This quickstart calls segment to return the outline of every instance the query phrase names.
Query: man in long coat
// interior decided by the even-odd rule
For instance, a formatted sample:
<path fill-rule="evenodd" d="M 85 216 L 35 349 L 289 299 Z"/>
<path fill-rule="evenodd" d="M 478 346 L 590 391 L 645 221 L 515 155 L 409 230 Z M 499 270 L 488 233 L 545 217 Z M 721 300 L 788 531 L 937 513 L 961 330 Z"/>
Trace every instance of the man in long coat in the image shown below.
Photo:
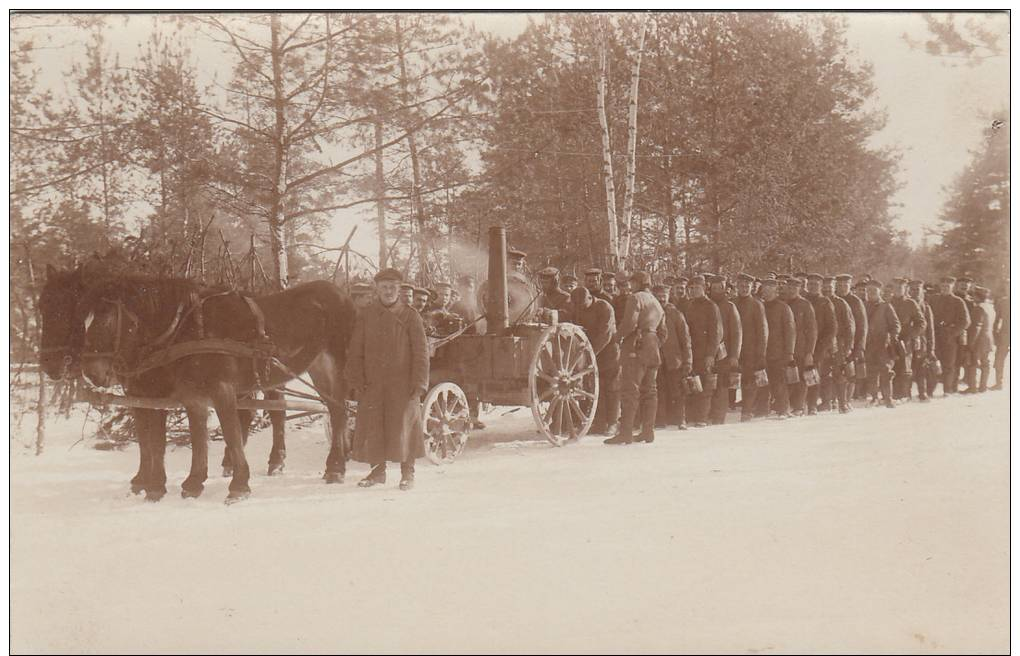
<path fill-rule="evenodd" d="M 893 392 L 894 399 L 906 399 L 910 397 L 913 375 L 922 375 L 915 371 L 913 365 L 914 360 L 913 355 L 920 347 L 927 325 L 927 319 L 923 310 L 919 303 L 906 295 L 907 280 L 903 278 L 894 278 L 892 288 L 893 293 L 890 302 L 896 312 L 901 324 L 900 345 L 894 367 Z"/>
<path fill-rule="evenodd" d="M 855 342 L 856 324 L 851 307 L 847 301 L 835 294 L 834 283 L 836 278 L 828 276 L 823 279 L 822 294 L 832 302 L 836 324 L 836 348 L 832 360 L 831 374 L 827 387 L 823 379 L 822 398 L 823 404 L 831 408 L 834 403 L 842 414 L 849 411 L 847 363 L 850 361 Z"/>
<path fill-rule="evenodd" d="M 669 300 L 670 287 L 663 285 L 656 285 L 652 290 L 663 309 L 665 314 L 666 340 L 661 347 L 662 363 L 658 376 L 658 408 L 656 422 L 657 427 L 675 425 L 682 430 L 686 428 L 684 379 L 691 374 L 692 366 L 692 355 L 689 328 L 683 314 Z"/>
<path fill-rule="evenodd" d="M 746 422 L 753 418 L 758 389 L 755 379 L 755 373 L 766 368 L 766 348 L 768 341 L 768 326 L 763 303 L 752 295 L 755 278 L 744 272 L 737 276 L 737 297 L 734 303 L 740 317 L 742 341 L 739 362 L 741 377 L 741 421 Z M 768 396 L 766 389 L 763 393 Z"/>
<path fill-rule="evenodd" d="M 358 484 L 367 487 L 386 482 L 386 461 L 401 463 L 401 490 L 413 487 L 415 459 L 424 455 L 424 448 L 420 399 L 426 390 L 429 378 L 429 357 L 422 317 L 414 310 L 398 302 L 399 285 L 402 281 L 402 274 L 396 269 L 384 269 L 375 276 L 377 299 L 358 313 L 354 331 L 348 351 L 345 375 L 358 400 L 358 411 L 353 443 L 353 459 L 372 465 L 371 473 Z"/>
<path fill-rule="evenodd" d="M 721 330 L 721 316 L 718 308 L 705 294 L 706 279 L 698 274 L 690 279 L 688 290 L 689 298 L 684 313 L 690 331 L 693 363 L 693 373 L 701 378 L 703 386 L 707 376 L 715 373 L 716 354 L 722 339 Z M 704 391 L 686 395 L 687 403 L 686 414 L 689 425 L 696 427 L 705 427 L 711 398 L 713 391 Z"/>
<path fill-rule="evenodd" d="M 600 390 L 593 422 L 589 432 L 593 434 L 604 434 L 614 428 L 619 417 L 610 411 L 615 408 L 618 415 L 620 376 L 620 348 L 615 339 L 616 329 L 615 316 L 611 305 L 603 299 L 594 297 L 588 288 L 580 286 L 571 291 L 571 315 L 573 320 L 582 327 L 596 355 Z"/>
<path fill-rule="evenodd" d="M 867 284 L 865 305 L 868 316 L 869 331 L 865 351 L 865 358 L 867 371 L 868 393 L 872 395 L 872 402 L 876 404 L 880 391 L 885 407 L 895 408 L 892 397 L 893 364 L 896 356 L 895 343 L 900 333 L 901 325 L 893 306 L 882 298 L 882 284 L 876 280 L 870 280 Z"/>
<path fill-rule="evenodd" d="M 663 310 L 657 299 L 650 293 L 650 276 L 645 272 L 636 272 L 629 278 L 634 293 L 629 293 L 624 310 L 620 317 L 616 339 L 621 344 L 621 413 L 619 434 L 603 442 L 612 445 L 629 444 L 634 441 L 653 443 L 657 405 L 657 374 L 661 361 L 660 345 L 666 338 Z M 632 436 L 635 424 L 640 424 L 641 430 L 637 437 Z"/>
<path fill-rule="evenodd" d="M 941 363 L 943 372 L 943 394 L 952 394 L 957 392 L 958 372 L 959 362 L 958 358 L 961 339 L 965 341 L 965 333 L 970 324 L 970 317 L 965 301 L 952 292 L 956 279 L 950 276 L 942 277 L 940 285 L 940 293 L 931 302 L 935 323 L 935 348 L 936 354 Z"/>
<path fill-rule="evenodd" d="M 786 367 L 793 364 L 796 341 L 796 329 L 792 310 L 779 296 L 779 282 L 775 279 L 763 279 L 760 288 L 768 328 L 765 352 L 766 371 L 769 383 L 769 389 L 757 392 L 755 415 L 761 417 L 769 416 L 770 407 L 775 406 L 778 418 L 785 419 L 789 414 L 789 392 L 785 376 Z"/>
<path fill-rule="evenodd" d="M 823 276 L 817 273 L 810 273 L 807 278 L 805 298 L 811 303 L 816 318 L 817 336 L 814 354 L 814 363 L 820 378 L 820 383 L 807 389 L 806 396 L 807 414 L 815 414 L 822 389 L 830 389 L 832 385 L 833 369 L 833 360 L 836 348 L 836 334 L 837 330 L 835 309 L 831 299 L 823 294 Z M 826 404 L 822 409 L 829 410 Z"/>
<path fill-rule="evenodd" d="M 784 285 L 784 299 L 793 313 L 796 329 L 796 338 L 794 359 L 800 375 L 797 383 L 790 384 L 790 401 L 793 412 L 799 415 L 805 413 L 807 387 L 804 380 L 804 373 L 815 365 L 814 358 L 818 333 L 815 315 L 812 304 L 800 294 L 805 280 L 791 276 Z"/>
<path fill-rule="evenodd" d="M 716 371 L 719 376 L 716 389 L 711 398 L 710 419 L 712 424 L 724 424 L 730 401 L 729 374 L 740 373 L 740 358 L 742 347 L 742 325 L 739 313 L 734 303 L 728 298 L 726 293 L 727 281 L 723 276 L 715 276 L 710 283 L 710 300 L 716 304 L 720 314 L 722 325 L 722 337 L 721 346 L 716 358 Z"/>
<path fill-rule="evenodd" d="M 934 316 L 925 292 L 923 281 L 914 279 L 908 283 L 908 294 L 910 298 L 918 303 L 925 318 L 925 329 L 912 355 L 912 368 L 914 381 L 917 386 L 919 400 L 923 402 L 929 400 L 934 391 L 938 381 L 932 364 L 935 360 L 935 340 L 934 336 L 935 326 Z"/>
<path fill-rule="evenodd" d="M 1005 364 L 1005 360 L 1010 348 L 1010 309 L 1009 282 L 1007 279 L 1006 288 L 1006 293 L 995 300 L 994 307 L 993 335 L 995 346 L 994 362 L 995 366 L 995 383 L 991 389 L 1002 389 Z"/>
<path fill-rule="evenodd" d="M 836 290 L 836 296 L 844 300 L 850 308 L 853 316 L 855 328 L 854 333 L 853 347 L 850 357 L 856 368 L 860 368 L 864 363 L 864 353 L 868 330 L 867 316 L 862 298 L 851 291 L 853 279 L 850 274 L 840 274 L 835 276 Z M 847 398 L 851 400 L 857 397 L 855 393 L 857 386 L 856 378 L 848 378 L 846 382 L 847 390 Z M 852 401 L 847 406 L 848 412 L 853 410 Z"/>
<path fill-rule="evenodd" d="M 987 391 L 987 385 L 990 372 L 990 359 L 993 343 L 991 308 L 987 302 L 989 291 L 986 287 L 977 286 L 972 289 L 971 324 L 968 330 L 969 359 L 965 371 L 966 393 L 974 393 Z M 980 370 L 980 381 L 978 377 L 978 370 Z"/>

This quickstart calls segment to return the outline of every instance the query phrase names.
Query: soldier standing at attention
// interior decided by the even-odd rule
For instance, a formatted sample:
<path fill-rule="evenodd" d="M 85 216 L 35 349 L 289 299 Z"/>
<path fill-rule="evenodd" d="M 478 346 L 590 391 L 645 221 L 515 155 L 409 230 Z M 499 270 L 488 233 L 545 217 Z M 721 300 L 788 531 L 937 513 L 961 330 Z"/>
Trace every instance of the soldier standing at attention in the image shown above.
<path fill-rule="evenodd" d="M 559 269 L 550 266 L 539 271 L 539 279 L 542 287 L 542 291 L 537 300 L 537 306 L 541 309 L 558 310 L 560 322 L 569 320 L 569 315 L 571 296 L 560 288 L 559 279 Z"/>
<path fill-rule="evenodd" d="M 779 283 L 777 279 L 764 279 L 761 288 L 763 303 L 768 329 L 765 353 L 767 375 L 769 382 L 769 391 L 758 392 L 755 412 L 756 416 L 765 417 L 769 415 L 770 407 L 774 406 L 779 419 L 786 419 L 789 415 L 789 391 L 785 376 L 785 368 L 793 363 L 796 343 L 796 329 L 793 313 L 788 304 L 779 298 Z"/>
<path fill-rule="evenodd" d="M 908 296 L 918 304 L 925 318 L 925 328 L 912 355 L 912 368 L 914 380 L 918 389 L 918 399 L 923 402 L 928 401 L 933 394 L 937 384 L 937 380 L 931 363 L 935 361 L 934 345 L 935 341 L 934 337 L 935 323 L 931 307 L 925 296 L 924 283 L 920 280 L 911 280 L 908 285 Z M 908 388 L 908 398 L 911 392 Z"/>
<path fill-rule="evenodd" d="M 961 337 L 965 339 L 964 335 L 970 324 L 970 317 L 965 301 L 953 293 L 953 287 L 956 279 L 950 276 L 942 277 L 940 288 L 940 294 L 932 300 L 932 309 L 935 321 L 935 350 L 943 371 L 943 393 L 947 395 L 957 393 L 958 371 L 959 363 L 958 354 Z"/>
<path fill-rule="evenodd" d="M 804 380 L 804 371 L 814 366 L 814 356 L 818 333 L 814 310 L 810 302 L 800 295 L 804 282 L 801 278 L 790 277 L 784 286 L 784 300 L 790 307 L 793 313 L 796 330 L 796 338 L 794 360 L 800 374 L 798 382 L 790 384 L 790 402 L 795 415 L 803 415 L 806 409 L 806 386 Z"/>
<path fill-rule="evenodd" d="M 741 374 L 741 421 L 746 422 L 752 419 L 755 411 L 758 389 L 755 379 L 755 372 L 766 369 L 766 350 L 769 332 L 763 303 L 752 295 L 752 288 L 755 278 L 745 273 L 737 275 L 737 298 L 734 304 L 739 315 L 741 324 L 741 348 L 739 360 L 739 367 Z M 766 389 L 764 396 L 769 396 Z"/>
<path fill-rule="evenodd" d="M 689 330 L 684 316 L 669 300 L 669 286 L 657 285 L 651 290 L 664 309 L 666 332 L 666 340 L 661 349 L 662 363 L 657 381 L 658 393 L 658 409 L 656 419 L 656 427 L 675 425 L 681 430 L 686 430 L 684 379 L 691 374 L 692 366 L 692 354 Z"/>
<path fill-rule="evenodd" d="M 906 295 L 907 279 L 894 277 L 890 302 L 901 324 L 901 333 L 898 338 L 899 345 L 894 366 L 893 393 L 894 399 L 909 399 L 911 394 L 914 354 L 921 346 L 921 342 L 927 327 L 927 320 L 919 303 Z"/>
<path fill-rule="evenodd" d="M 823 281 L 823 294 L 832 302 L 836 323 L 836 347 L 832 362 L 832 375 L 830 379 L 830 387 L 822 390 L 823 403 L 831 408 L 834 402 L 840 413 L 848 413 L 850 404 L 849 383 L 850 378 L 847 371 L 847 364 L 852 361 L 853 350 L 855 346 L 856 324 L 853 311 L 847 301 L 835 294 L 835 277 L 825 277 Z"/>
<path fill-rule="evenodd" d="M 993 343 L 992 334 L 992 323 L 990 315 L 990 309 L 987 303 L 989 290 L 981 286 L 977 286 L 972 289 L 971 324 L 968 330 L 968 344 L 970 352 L 970 359 L 966 368 L 965 377 L 967 388 L 965 392 L 971 394 L 987 391 L 987 384 L 990 372 L 989 361 Z M 980 369 L 980 382 L 977 376 Z"/>
<path fill-rule="evenodd" d="M 658 402 L 656 382 L 658 368 L 661 363 L 660 345 L 666 338 L 663 309 L 649 290 L 651 277 L 645 272 L 635 272 L 631 279 L 635 292 L 629 295 L 620 322 L 616 340 L 621 343 L 621 416 L 619 433 L 614 437 L 604 440 L 605 444 L 616 445 L 629 444 L 633 441 L 654 442 L 654 429 Z M 640 410 L 641 433 L 636 437 L 632 435 Z"/>
<path fill-rule="evenodd" d="M 993 326 L 993 334 L 995 346 L 995 383 L 992 389 L 1001 390 L 1003 386 L 1005 360 L 1009 351 L 1010 341 L 1010 312 L 1009 281 L 1007 278 L 1005 294 L 996 299 L 994 306 L 995 316 Z"/>
<path fill-rule="evenodd" d="M 375 277 L 377 299 L 358 313 L 348 352 L 345 377 L 359 399 L 358 418 L 353 439 L 353 459 L 372 465 L 371 473 L 358 484 L 363 488 L 385 483 L 387 461 L 401 463 L 400 490 L 408 490 L 413 486 L 415 459 L 425 455 L 420 400 L 427 388 L 429 377 L 429 359 L 423 322 L 419 314 L 398 301 L 401 272 L 391 268 L 380 271 Z"/>
<path fill-rule="evenodd" d="M 717 351 L 722 338 L 721 331 L 721 317 L 718 307 L 705 296 L 705 278 L 699 275 L 691 278 L 688 289 L 689 297 L 685 314 L 691 338 L 693 373 L 701 378 L 703 387 L 708 376 L 714 373 Z M 713 390 L 704 390 L 700 392 L 688 394 L 686 412 L 688 423 L 693 427 L 705 427 Z"/>
<path fill-rule="evenodd" d="M 876 280 L 870 280 L 867 284 L 865 305 L 868 317 L 869 330 L 865 353 L 867 372 L 868 392 L 871 396 L 871 405 L 877 404 L 880 391 L 885 407 L 894 408 L 892 393 L 893 364 L 895 359 L 895 340 L 899 337 L 901 326 L 893 306 L 882 298 L 882 284 Z"/>
<path fill-rule="evenodd" d="M 599 396 L 592 425 L 589 432 L 593 434 L 614 434 L 619 416 L 612 415 L 611 408 L 618 412 L 619 404 L 620 372 L 620 347 L 615 338 L 616 332 L 616 323 L 611 305 L 602 299 L 594 298 L 586 287 L 578 287 L 571 294 L 572 309 L 571 314 L 574 320 L 584 330 L 595 353 L 599 379 Z"/>
<path fill-rule="evenodd" d="M 817 338 L 814 353 L 814 364 L 819 374 L 820 384 L 807 388 L 806 397 L 807 414 L 812 415 L 816 413 L 822 390 L 831 389 L 833 377 L 833 360 L 837 344 L 836 335 L 837 330 L 835 310 L 831 299 L 823 294 L 823 278 L 820 274 L 812 273 L 807 276 L 805 298 L 812 304 L 817 326 Z M 821 409 L 829 410 L 828 402 Z"/>
<path fill-rule="evenodd" d="M 716 304 L 721 318 L 722 338 L 721 345 L 716 357 L 715 370 L 718 375 L 717 387 L 711 398 L 710 420 L 712 424 L 725 424 L 730 399 L 729 378 L 731 374 L 740 373 L 740 358 L 742 346 L 742 326 L 739 313 L 734 303 L 727 296 L 727 279 L 722 275 L 713 277 L 710 286 L 710 300 Z"/>
<path fill-rule="evenodd" d="M 959 370 L 956 385 L 958 387 L 959 382 L 963 377 L 965 371 L 971 360 L 971 354 L 970 343 L 968 339 L 970 336 L 970 325 L 967 330 L 961 336 L 958 351 L 958 357 L 957 361 Z M 959 277 L 954 287 L 953 293 L 964 301 L 970 317 L 974 310 L 974 304 L 970 294 L 973 283 L 972 279 L 968 277 Z M 970 322 L 973 323 L 972 317 Z"/>
<path fill-rule="evenodd" d="M 852 293 L 852 276 L 848 274 L 840 274 L 835 277 L 836 287 L 836 295 L 847 303 L 851 310 L 855 324 L 853 347 L 850 357 L 856 369 L 864 366 L 864 353 L 868 330 L 867 316 L 863 300 L 857 295 Z M 848 377 L 846 382 L 848 399 L 860 398 L 856 393 L 858 387 L 856 377 L 852 378 Z M 853 405 L 849 401 L 847 407 L 848 411 L 853 411 Z M 863 385 L 861 385 L 861 392 L 863 392 Z"/>

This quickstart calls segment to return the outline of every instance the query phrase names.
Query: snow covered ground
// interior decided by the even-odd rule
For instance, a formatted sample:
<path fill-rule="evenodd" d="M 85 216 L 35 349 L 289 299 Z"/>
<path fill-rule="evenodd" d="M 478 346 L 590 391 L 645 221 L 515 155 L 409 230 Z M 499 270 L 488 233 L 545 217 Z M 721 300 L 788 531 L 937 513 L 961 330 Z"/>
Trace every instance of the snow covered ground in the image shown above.
<path fill-rule="evenodd" d="M 191 458 L 187 447 L 168 450 L 171 493 L 156 505 L 128 493 L 137 451 L 101 452 L 79 442 L 82 419 L 51 421 L 46 451 L 38 458 L 11 441 L 11 649 L 17 652 L 628 652 L 1007 652 L 1009 645 L 1009 393 L 990 394 L 780 422 L 736 423 L 694 431 L 660 431 L 654 444 L 610 448 L 593 436 L 559 450 L 537 440 L 528 410 L 497 409 L 458 462 L 440 468 L 421 461 L 416 490 L 400 493 L 394 468 L 388 486 L 366 490 L 355 486 L 368 467 L 354 464 L 344 486 L 326 486 L 319 480 L 327 448 L 320 427 L 289 431 L 287 474 L 266 478 L 269 431 L 254 435 L 247 451 L 257 468 L 251 500 L 226 507 L 227 480 L 212 478 L 202 499 L 185 501 L 177 495 Z M 35 430 L 30 417 L 20 429 L 27 442 Z M 210 449 L 216 465 L 222 452 L 220 441 Z"/>

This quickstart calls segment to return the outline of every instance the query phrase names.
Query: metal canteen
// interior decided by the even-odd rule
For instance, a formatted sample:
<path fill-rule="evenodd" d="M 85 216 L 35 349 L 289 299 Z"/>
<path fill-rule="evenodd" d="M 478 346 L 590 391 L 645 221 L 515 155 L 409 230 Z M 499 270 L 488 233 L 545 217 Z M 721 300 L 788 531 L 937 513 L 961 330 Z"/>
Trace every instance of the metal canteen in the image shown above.
<path fill-rule="evenodd" d="M 858 380 L 865 380 L 867 377 L 867 366 L 865 362 L 860 362 L 857 367 L 857 376 L 856 376 Z"/>
<path fill-rule="evenodd" d="M 701 381 L 699 377 L 693 375 L 686 378 L 685 382 L 688 393 L 693 394 L 697 394 L 703 392 Z"/>
<path fill-rule="evenodd" d="M 800 378 L 799 371 L 796 365 L 790 365 L 785 368 L 785 376 L 787 384 L 795 384 L 799 382 Z"/>
<path fill-rule="evenodd" d="M 765 387 L 769 385 L 769 382 L 767 372 L 764 368 L 759 370 L 755 371 L 754 375 L 755 383 L 757 387 Z"/>
<path fill-rule="evenodd" d="M 803 376 L 805 385 L 809 387 L 817 385 L 820 383 L 820 377 L 818 371 L 815 367 L 811 367 L 804 370 Z"/>
<path fill-rule="evenodd" d="M 848 379 L 853 380 L 856 376 L 856 368 L 854 362 L 850 361 L 845 363 L 843 368 L 844 376 Z"/>
<path fill-rule="evenodd" d="M 741 372 L 731 372 L 728 377 L 728 389 L 739 389 L 741 385 Z"/>

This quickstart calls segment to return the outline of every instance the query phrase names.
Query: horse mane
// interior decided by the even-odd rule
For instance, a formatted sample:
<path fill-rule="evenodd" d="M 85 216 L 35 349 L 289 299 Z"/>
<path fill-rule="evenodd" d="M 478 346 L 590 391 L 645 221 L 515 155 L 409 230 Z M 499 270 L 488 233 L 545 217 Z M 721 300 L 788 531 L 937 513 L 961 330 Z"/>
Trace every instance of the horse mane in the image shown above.
<path fill-rule="evenodd" d="M 150 328 L 163 328 L 171 322 L 179 306 L 188 306 L 194 298 L 225 290 L 225 288 L 205 286 L 193 280 L 182 278 L 170 278 L 142 275 L 110 274 L 86 283 L 86 290 L 82 300 L 82 306 L 86 312 L 94 310 L 97 304 L 104 300 L 122 302 L 124 306 L 135 314 L 143 324 Z"/>

